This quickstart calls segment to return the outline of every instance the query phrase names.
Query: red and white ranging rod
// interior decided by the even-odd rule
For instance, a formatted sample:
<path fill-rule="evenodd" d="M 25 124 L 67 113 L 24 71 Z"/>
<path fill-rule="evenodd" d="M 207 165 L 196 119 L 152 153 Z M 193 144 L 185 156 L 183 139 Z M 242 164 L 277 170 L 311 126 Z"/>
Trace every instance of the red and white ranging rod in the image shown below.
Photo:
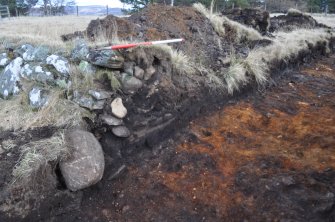
<path fill-rule="evenodd" d="M 143 45 L 153 45 L 164 44 L 180 42 L 184 41 L 184 39 L 171 39 L 169 40 L 153 41 L 149 42 L 145 42 L 135 43 L 125 44 L 117 45 L 101 48 L 100 50 L 110 49 L 113 50 L 123 49 L 130 48 Z"/>

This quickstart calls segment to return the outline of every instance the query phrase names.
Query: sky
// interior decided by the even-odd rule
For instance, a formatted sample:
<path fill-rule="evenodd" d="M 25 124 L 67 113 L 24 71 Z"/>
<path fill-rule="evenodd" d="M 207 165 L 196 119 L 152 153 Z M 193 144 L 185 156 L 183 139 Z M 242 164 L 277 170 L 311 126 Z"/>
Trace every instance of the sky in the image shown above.
<path fill-rule="evenodd" d="M 123 4 L 118 0 L 76 0 L 77 5 L 81 6 L 96 5 L 107 5 L 111 8 L 122 8 L 123 6 Z"/>

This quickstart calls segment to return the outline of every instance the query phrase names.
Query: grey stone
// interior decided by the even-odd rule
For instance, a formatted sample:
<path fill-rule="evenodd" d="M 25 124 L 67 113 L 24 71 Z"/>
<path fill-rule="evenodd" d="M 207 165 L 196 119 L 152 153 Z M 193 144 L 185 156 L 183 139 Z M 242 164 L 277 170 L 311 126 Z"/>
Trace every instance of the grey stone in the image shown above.
<path fill-rule="evenodd" d="M 134 62 L 125 62 L 123 68 L 125 73 L 129 74 L 129 75 L 133 76 L 134 72 Z"/>
<path fill-rule="evenodd" d="M 24 52 L 22 56 L 25 61 L 44 61 L 48 56 L 50 50 L 49 49 L 47 46 L 40 46 L 36 48 L 29 48 Z"/>
<path fill-rule="evenodd" d="M 134 76 L 139 79 L 143 79 L 144 77 L 144 73 L 145 73 L 143 69 L 137 66 L 135 66 L 134 69 Z"/>
<path fill-rule="evenodd" d="M 137 91 L 141 88 L 142 88 L 143 84 L 141 80 L 140 80 L 135 77 L 127 75 L 129 74 L 123 73 L 122 76 L 122 84 L 123 88 L 126 92 L 133 93 Z"/>
<path fill-rule="evenodd" d="M 37 65 L 25 64 L 22 68 L 20 72 L 21 77 L 28 80 L 32 80 L 44 83 L 54 83 L 55 80 L 53 74 L 46 69 L 46 68 L 39 65 Z"/>
<path fill-rule="evenodd" d="M 118 127 L 113 127 L 112 130 L 113 134 L 118 137 L 126 138 L 130 136 L 130 132 L 127 127 L 123 126 L 116 126 Z"/>
<path fill-rule="evenodd" d="M 81 61 L 79 65 L 79 69 L 82 73 L 87 74 L 94 75 L 96 71 L 96 68 L 91 64 L 86 61 Z"/>
<path fill-rule="evenodd" d="M 124 59 L 117 51 L 109 50 L 97 50 L 95 51 L 90 51 L 88 55 L 87 56 L 87 61 L 95 65 L 107 68 L 115 69 L 119 69 L 123 67 Z"/>
<path fill-rule="evenodd" d="M 93 90 L 89 90 L 88 92 L 91 96 L 97 100 L 102 100 L 107 99 L 111 97 L 113 93 L 111 92 L 104 91 L 98 90 L 100 91 Z"/>
<path fill-rule="evenodd" d="M 15 50 L 15 53 L 21 57 L 23 57 L 24 53 L 28 51 L 33 51 L 34 49 L 35 48 L 31 45 L 29 44 L 25 44 L 19 47 Z"/>
<path fill-rule="evenodd" d="M 105 166 L 104 156 L 102 148 L 100 144 L 93 134 L 85 131 L 79 130 L 75 130 L 70 132 L 66 134 L 67 140 L 67 146 L 72 148 L 72 154 L 70 158 L 60 162 L 60 169 L 65 181 L 67 186 L 71 191 L 75 191 L 89 187 L 99 182 L 102 178 Z"/>
<path fill-rule="evenodd" d="M 42 107 L 48 104 L 49 96 L 49 95 L 48 91 L 41 89 L 37 87 L 34 87 L 29 93 L 29 98 L 30 106 L 37 109 Z"/>
<path fill-rule="evenodd" d="M 74 91 L 73 97 L 73 101 L 79 105 L 79 106 L 90 109 L 91 110 L 92 110 L 94 105 L 94 101 L 92 97 L 85 96 L 81 94 L 77 91 Z"/>
<path fill-rule="evenodd" d="M 102 122 L 110 126 L 119 126 L 123 124 L 123 120 L 110 115 L 100 115 L 100 120 L 101 118 Z"/>
<path fill-rule="evenodd" d="M 23 59 L 19 57 L 14 60 L 8 65 L 6 67 L 0 74 L 0 96 L 6 99 L 7 99 L 9 95 L 17 94 L 20 90 L 18 86 L 18 82 L 20 82 L 20 74 L 21 66 L 23 63 Z"/>
<path fill-rule="evenodd" d="M 62 76 L 67 77 L 69 76 L 70 70 L 69 63 L 67 59 L 63 57 L 56 55 L 51 55 L 46 58 L 46 63 L 53 66 Z"/>
<path fill-rule="evenodd" d="M 117 117 L 121 119 L 125 117 L 127 114 L 127 110 L 124 106 L 122 102 L 122 99 L 121 98 L 117 98 L 113 100 L 111 104 L 112 114 Z"/>
<path fill-rule="evenodd" d="M 94 101 L 92 108 L 92 110 L 103 110 L 104 109 L 105 101 L 106 100 L 97 100 L 99 101 Z"/>
<path fill-rule="evenodd" d="M 145 70 L 144 79 L 144 80 L 148 81 L 146 80 L 149 80 L 156 71 L 156 69 L 152 66 L 151 66 Z"/>
<path fill-rule="evenodd" d="M 85 60 L 87 56 L 89 53 L 89 49 L 85 41 L 86 40 L 81 39 L 77 39 L 76 41 L 75 39 L 75 46 L 71 53 L 71 59 L 78 62 L 82 60 Z"/>
<path fill-rule="evenodd" d="M 0 56 L 0 67 L 4 67 L 8 65 L 10 63 L 10 59 L 7 54 L 8 53 L 1 53 Z"/>

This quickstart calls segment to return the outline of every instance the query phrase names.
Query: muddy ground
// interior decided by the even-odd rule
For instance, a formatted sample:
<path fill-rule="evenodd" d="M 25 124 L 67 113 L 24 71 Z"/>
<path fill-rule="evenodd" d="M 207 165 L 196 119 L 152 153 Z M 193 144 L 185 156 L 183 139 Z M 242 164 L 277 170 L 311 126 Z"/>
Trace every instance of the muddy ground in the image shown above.
<path fill-rule="evenodd" d="M 135 153 L 133 148 L 118 151 L 118 146 L 108 146 L 108 138 L 100 138 L 105 152 L 107 168 L 102 181 L 89 189 L 72 193 L 68 191 L 59 183 L 57 192 L 51 192 L 39 206 L 24 219 L 10 218 L 0 214 L 0 221 L 140 221 L 207 221 L 335 221 L 335 116 L 335 54 L 310 65 L 306 65 L 297 70 L 288 70 L 275 77 L 269 87 L 242 94 L 225 101 L 225 105 L 218 103 L 213 107 L 200 110 L 187 126 L 171 128 L 172 134 L 163 141 L 150 144 L 143 144 Z M 28 131 L 24 136 L 13 132 L 1 133 L 1 139 L 12 138 L 20 144 L 36 139 L 44 131 L 43 137 L 51 137 L 53 130 Z M 13 150 L 0 157 L 2 181 L 6 181 L 6 177 L 10 177 L 10 171 L 19 157 L 14 147 Z"/>

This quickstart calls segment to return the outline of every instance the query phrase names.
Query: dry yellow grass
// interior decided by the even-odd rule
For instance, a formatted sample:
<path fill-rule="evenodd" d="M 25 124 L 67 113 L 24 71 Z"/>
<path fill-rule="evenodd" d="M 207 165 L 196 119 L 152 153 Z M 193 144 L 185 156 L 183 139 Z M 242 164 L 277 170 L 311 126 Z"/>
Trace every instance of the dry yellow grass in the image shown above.
<path fill-rule="evenodd" d="M 2 121 L 0 121 L 0 130 L 18 130 L 22 129 L 25 130 L 29 128 L 39 127 L 51 125 L 62 127 L 71 127 L 81 125 L 83 116 L 92 117 L 91 113 L 73 102 L 64 98 L 63 94 L 64 92 L 58 89 L 52 90 L 50 101 L 47 106 L 35 112 L 28 104 L 28 100 L 27 95 L 23 93 L 19 96 L 15 96 L 9 100 L 0 100 L 0 116 Z"/>
<path fill-rule="evenodd" d="M 29 43 L 35 45 L 41 45 L 41 44 L 50 46 L 53 50 L 59 50 L 59 48 L 67 48 L 67 44 L 61 41 L 60 35 L 72 33 L 76 31 L 82 31 L 86 29 L 90 21 L 97 18 L 96 16 L 57 16 L 55 17 L 25 17 L 13 18 L 6 20 L 1 20 L 0 24 L 0 51 L 2 44 L 1 43 L 8 42 L 12 43 L 17 44 Z"/>

